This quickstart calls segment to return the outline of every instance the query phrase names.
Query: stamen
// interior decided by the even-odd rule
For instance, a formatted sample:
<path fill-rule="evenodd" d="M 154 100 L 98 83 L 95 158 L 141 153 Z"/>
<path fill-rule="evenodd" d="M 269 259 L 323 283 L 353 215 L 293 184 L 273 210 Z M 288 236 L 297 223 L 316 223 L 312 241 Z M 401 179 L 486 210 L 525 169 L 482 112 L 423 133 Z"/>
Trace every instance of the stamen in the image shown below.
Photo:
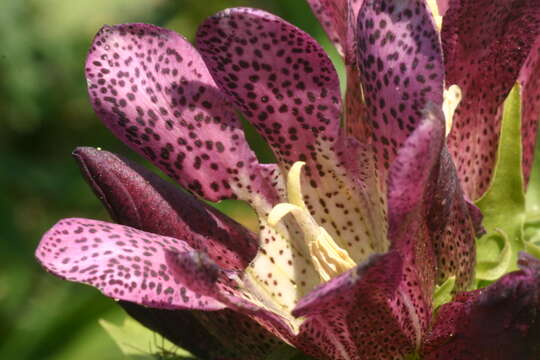
<path fill-rule="evenodd" d="M 446 125 L 446 137 L 450 133 L 453 121 L 453 117 L 456 109 L 460 102 L 462 98 L 462 92 L 459 86 L 455 84 L 444 90 L 444 94 L 443 111 L 445 115 Z"/>
<path fill-rule="evenodd" d="M 304 235 L 304 240 L 307 245 L 314 265 L 316 270 L 319 274 L 321 281 L 325 282 L 338 275 L 352 268 L 356 265 L 345 250 L 338 246 L 326 230 L 317 224 L 304 203 L 301 188 L 301 171 L 305 163 L 301 162 L 296 162 L 291 168 L 288 174 L 287 181 L 287 194 L 289 203 L 281 203 L 275 206 L 271 211 L 268 218 L 269 225 L 275 226 L 285 215 L 292 214 Z"/>

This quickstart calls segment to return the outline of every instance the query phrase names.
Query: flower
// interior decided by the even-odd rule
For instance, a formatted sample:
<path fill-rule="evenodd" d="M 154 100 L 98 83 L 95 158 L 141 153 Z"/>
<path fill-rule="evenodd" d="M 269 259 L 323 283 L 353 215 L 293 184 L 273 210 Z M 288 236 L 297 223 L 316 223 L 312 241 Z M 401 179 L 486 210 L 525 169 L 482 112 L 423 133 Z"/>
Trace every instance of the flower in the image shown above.
<path fill-rule="evenodd" d="M 539 109 L 537 79 L 540 8 L 534 1 L 439 1 L 443 29 L 438 30 L 428 5 L 421 0 L 310 1 L 311 5 L 345 60 L 348 78 L 344 107 L 334 67 L 320 46 L 310 36 L 280 18 L 260 10 L 241 8 L 226 9 L 202 23 L 194 46 L 174 32 L 146 24 L 106 26 L 96 36 L 87 59 L 86 72 L 90 97 L 97 113 L 114 134 L 198 197 L 182 192 L 146 170 L 114 154 L 90 148 L 78 148 L 74 154 L 88 182 L 119 225 L 84 219 L 63 219 L 44 235 L 35 255 L 48 271 L 65 279 L 93 285 L 120 303 L 134 318 L 203 358 L 261 359 L 289 345 L 316 359 L 402 359 L 420 355 L 423 359 L 506 359 L 518 353 L 523 360 L 539 356 L 540 262 L 524 253 L 519 262 L 521 268 L 483 289 L 467 292 L 474 280 L 475 237 L 481 230 L 481 214 L 469 199 L 476 200 L 486 191 L 493 173 L 504 100 L 517 79 L 522 85 L 524 174 L 528 178 Z M 212 201 L 234 198 L 248 202 L 259 216 L 258 236 L 200 201 L 197 197 Z M 275 153 L 277 164 L 260 164 L 246 142 L 237 110 L 254 126 Z M 456 297 L 435 311 L 432 300 L 436 286 L 455 279 Z M 493 21 L 476 22 L 485 11 Z M 448 123 L 453 122 L 447 145 L 445 134 Z M 346 126 L 340 127 L 343 106 Z M 454 97 L 461 92 L 459 106 Z"/>

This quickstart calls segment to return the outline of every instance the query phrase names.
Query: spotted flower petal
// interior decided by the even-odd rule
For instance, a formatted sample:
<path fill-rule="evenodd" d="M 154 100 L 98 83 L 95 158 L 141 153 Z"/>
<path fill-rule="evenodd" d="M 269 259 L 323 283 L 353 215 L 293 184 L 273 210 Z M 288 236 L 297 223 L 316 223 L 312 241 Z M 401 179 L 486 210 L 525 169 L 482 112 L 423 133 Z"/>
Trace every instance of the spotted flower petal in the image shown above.
<path fill-rule="evenodd" d="M 521 271 L 516 271 L 505 276 L 487 288 L 467 293 L 460 294 L 453 302 L 443 305 L 437 314 L 435 324 L 423 350 L 424 354 L 423 359 L 430 360 L 459 360 L 463 359 L 478 360 L 484 359 L 497 360 L 515 359 L 534 360 L 540 358 L 540 347 L 538 343 L 540 336 L 540 261 L 522 253 L 520 260 Z"/>
<path fill-rule="evenodd" d="M 521 97 L 522 101 L 522 124 L 521 133 L 523 145 L 522 154 L 523 152 L 523 166 L 524 184 L 527 185 L 531 172 L 533 161 L 538 123 L 540 119 L 540 35 L 536 41 L 520 73 L 518 81 L 520 82 L 522 91 Z"/>
<path fill-rule="evenodd" d="M 218 265 L 227 270 L 243 270 L 252 259 L 257 249 L 255 236 L 238 224 L 143 168 L 121 157 L 108 152 L 91 148 L 78 148 L 74 153 L 84 175 L 94 191 L 106 206 L 114 220 L 122 224 L 161 235 L 184 239 L 194 250 L 203 251 Z M 145 307 L 132 303 L 123 302 L 122 306 L 130 315 L 150 328 L 158 332 L 180 346 L 204 358 L 214 359 L 226 355 L 237 358 L 260 358 L 284 343 L 251 318 L 236 311 L 225 309 L 209 313 L 197 311 L 157 309 Z M 241 338 L 233 336 L 240 331 L 245 334 Z M 206 345 L 200 346 L 203 339 Z M 235 342 L 230 339 L 240 340 Z"/>
<path fill-rule="evenodd" d="M 354 33 L 351 33 L 351 26 L 364 0 L 309 0 L 307 1 L 331 40 L 335 45 L 339 52 L 344 58 L 346 53 L 352 49 L 354 45 Z"/>
<path fill-rule="evenodd" d="M 356 53 L 355 49 L 356 45 L 356 21 L 357 15 L 363 3 L 363 0 L 308 0 L 309 4 L 330 38 L 342 56 L 345 63 L 347 83 L 345 99 L 345 117 L 344 122 L 348 134 L 363 142 L 367 141 L 369 133 L 369 129 L 365 121 L 365 107 L 359 78 Z"/>
<path fill-rule="evenodd" d="M 306 318 L 301 328 L 302 335 L 318 346 L 328 359 L 376 360 L 390 358 L 398 358 L 413 352 L 416 347 L 416 326 L 410 317 L 408 305 L 397 291 L 403 278 L 403 263 L 396 251 L 383 255 L 375 255 L 366 263 L 330 281 L 303 298 L 293 312 L 294 316 L 302 316 Z"/>
<path fill-rule="evenodd" d="M 90 96 L 95 110 L 109 128 L 123 141 L 163 170 L 186 188 L 212 201 L 237 197 L 247 201 L 257 201 L 257 198 L 273 199 L 275 195 L 273 190 L 261 176 L 256 158 L 245 140 L 239 120 L 231 107 L 220 94 L 197 51 L 181 36 L 171 31 L 145 24 L 128 24 L 111 27 L 106 26 L 96 35 L 86 63 L 86 74 Z"/>
<path fill-rule="evenodd" d="M 308 35 L 280 18 L 260 10 L 236 7 L 219 13 L 202 24 L 197 35 L 197 46 L 217 84 L 232 100 L 266 140 L 274 152 L 283 173 L 287 173 L 295 161 L 305 161 L 305 175 L 302 179 L 303 198 L 310 212 L 340 246 L 348 251 L 355 260 L 365 259 L 369 253 L 385 250 L 388 245 L 385 234 L 384 201 L 377 197 L 378 189 L 354 177 L 355 162 L 368 156 L 360 154 L 362 150 L 340 134 L 341 98 L 337 75 L 331 62 L 317 42 Z M 266 286 L 271 294 L 282 294 L 276 301 L 290 310 L 292 305 L 320 281 L 301 242 L 302 234 L 293 226 L 283 226 L 278 230 L 263 222 L 268 213 L 260 216 L 261 226 L 262 250 L 253 265 L 256 281 Z M 280 270 L 269 274 L 268 270 L 275 262 Z M 360 186 L 369 187 L 369 191 Z M 285 277 L 280 274 L 292 274 Z"/>
<path fill-rule="evenodd" d="M 329 58 L 313 38 L 294 26 L 271 14 L 260 10 L 245 8 L 236 8 L 223 11 L 210 18 L 200 26 L 197 36 L 197 46 L 218 86 L 227 93 L 248 119 L 252 122 L 274 151 L 279 160 L 290 165 L 296 161 L 306 161 L 316 149 L 317 142 L 321 137 L 329 141 L 334 141 L 338 137 L 341 99 L 337 74 Z"/>
<path fill-rule="evenodd" d="M 452 132 L 449 137 L 449 146 L 466 193 L 471 199 L 476 200 L 484 193 L 488 186 L 493 172 L 499 139 L 501 112 L 501 105 L 515 83 L 536 39 L 540 34 L 540 7 L 537 0 L 518 1 L 512 0 L 491 1 L 487 0 L 456 0 L 450 2 L 444 18 L 441 36 L 443 42 L 446 76 L 446 86 L 457 84 L 461 88 L 463 97 L 454 115 Z M 534 133 L 524 138 L 526 142 L 534 142 Z M 525 159 L 529 165 L 530 154 Z"/>
<path fill-rule="evenodd" d="M 132 302 L 142 305 L 170 309 L 184 308 L 212 310 L 223 309 L 225 306 L 211 297 L 199 295 L 173 277 L 167 264 L 167 259 L 171 253 L 184 253 L 192 251 L 186 242 L 141 231 L 124 226 L 86 219 L 63 219 L 44 235 L 36 251 L 36 256 L 44 268 L 55 275 L 67 280 L 84 283 L 95 287 L 111 298 Z"/>
<path fill-rule="evenodd" d="M 407 140 L 401 149 L 389 172 L 388 198 L 389 214 L 389 236 L 392 242 L 392 249 L 398 252 L 403 258 L 403 278 L 399 291 L 405 298 L 405 303 L 409 304 L 410 315 L 416 327 L 417 348 L 422 335 L 429 326 L 431 310 L 431 297 L 434 289 L 436 277 L 436 261 L 432 237 L 434 232 L 442 231 L 442 223 L 438 229 L 429 225 L 427 216 L 432 205 L 432 192 L 437 179 L 440 155 L 444 147 L 444 122 L 441 110 L 434 106 L 430 106 L 424 113 L 424 120 Z"/>
<path fill-rule="evenodd" d="M 222 268 L 240 270 L 245 268 L 255 255 L 257 248 L 257 237 L 237 223 L 198 200 L 140 166 L 109 152 L 90 148 L 77 148 L 73 154 L 80 166 L 83 174 L 97 196 L 102 201 L 114 220 L 118 223 L 152 233 L 184 240 L 194 249 L 206 252 Z"/>
<path fill-rule="evenodd" d="M 418 0 L 399 1 L 395 0 L 365 0 L 358 16 L 358 62 L 367 109 L 367 120 L 370 126 L 374 145 L 377 155 L 379 171 L 384 174 L 393 162 L 399 149 L 407 138 L 421 122 L 422 111 L 428 102 L 438 105 L 442 105 L 443 83 L 444 71 L 438 33 L 434 26 L 432 17 L 424 1 Z"/>

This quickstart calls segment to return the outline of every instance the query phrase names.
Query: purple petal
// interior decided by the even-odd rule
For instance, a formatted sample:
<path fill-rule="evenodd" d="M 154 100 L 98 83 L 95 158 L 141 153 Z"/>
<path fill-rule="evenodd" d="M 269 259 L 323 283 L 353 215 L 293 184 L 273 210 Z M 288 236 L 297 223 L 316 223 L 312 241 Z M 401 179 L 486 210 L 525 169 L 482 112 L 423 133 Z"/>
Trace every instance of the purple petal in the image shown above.
<path fill-rule="evenodd" d="M 357 59 L 355 50 L 356 34 L 356 18 L 364 0 L 307 0 L 310 6 L 331 39 L 344 59 L 347 73 L 347 79 L 345 115 L 345 122 L 348 134 L 363 142 L 367 142 L 369 130 L 365 121 L 366 111 L 361 88 L 360 78 L 358 72 Z"/>
<path fill-rule="evenodd" d="M 356 186 L 350 168 L 354 162 L 345 160 L 349 153 L 358 154 L 359 150 L 339 134 L 341 98 L 337 75 L 328 57 L 314 39 L 294 26 L 275 16 L 259 10 L 243 8 L 224 10 L 207 20 L 198 31 L 197 45 L 218 85 L 228 94 L 267 141 L 275 153 L 281 166 L 286 170 L 296 161 L 306 161 L 304 183 L 302 188 L 305 202 L 319 224 L 325 228 L 341 247 L 348 250 L 354 260 L 362 260 L 375 251 L 387 250 L 384 213 L 378 197 L 374 205 L 362 197 L 361 192 Z"/>
<path fill-rule="evenodd" d="M 350 26 L 355 23 L 356 16 L 364 0 L 307 0 L 313 11 L 316 16 L 325 30 L 330 39 L 335 45 L 342 56 L 347 57 L 354 44 L 354 37 L 350 36 L 354 34 L 354 26 Z"/>
<path fill-rule="evenodd" d="M 246 267 L 256 254 L 257 248 L 257 240 L 256 236 L 231 219 L 214 210 L 210 207 L 140 166 L 112 153 L 91 148 L 77 148 L 73 154 L 79 165 L 84 176 L 91 187 L 110 213 L 115 222 L 152 233 L 184 240 L 195 250 L 204 251 L 220 266 L 226 269 L 240 270 Z"/>
<path fill-rule="evenodd" d="M 428 223 L 431 233 L 431 241 L 434 247 L 435 256 L 437 260 L 437 283 L 441 284 L 451 276 L 456 276 L 455 290 L 464 290 L 468 289 L 474 278 L 475 256 L 476 258 L 475 241 L 476 235 L 482 232 L 481 222 L 482 216 L 479 209 L 466 201 L 460 184 L 454 164 L 448 151 L 445 146 L 441 154 L 436 181 L 430 202 L 431 206 L 428 215 Z"/>
<path fill-rule="evenodd" d="M 521 1 L 509 0 L 494 1 L 488 0 L 455 0 L 450 2 L 444 18 L 442 33 L 446 73 L 446 86 L 458 84 L 462 91 L 463 97 L 454 115 L 452 132 L 449 137 L 449 148 L 458 168 L 458 172 L 466 193 L 471 199 L 476 200 L 484 193 L 488 186 L 493 172 L 499 140 L 501 114 L 500 108 L 509 92 L 517 80 L 521 69 L 536 39 L 540 33 L 540 5 L 537 0 L 525 0 Z"/>
<path fill-rule="evenodd" d="M 63 219 L 44 235 L 36 251 L 36 255 L 39 261 L 46 270 L 61 278 L 94 286 L 106 295 L 112 298 L 158 308 L 174 309 L 181 308 L 212 310 L 221 309 L 225 306 L 211 297 L 195 293 L 185 284 L 174 278 L 167 264 L 166 259 L 168 252 L 183 253 L 190 251 L 189 247 L 184 241 L 144 232 L 124 226 L 86 219 Z"/>
<path fill-rule="evenodd" d="M 442 231 L 442 225 L 437 230 L 430 226 L 428 214 L 432 206 L 434 186 L 437 180 L 439 161 L 444 144 L 444 116 L 439 108 L 431 105 L 424 113 L 424 120 L 405 142 L 389 171 L 388 192 L 389 226 L 389 237 L 392 243 L 392 248 L 403 256 L 405 280 L 401 285 L 402 290 L 410 296 L 414 311 L 421 331 L 425 331 L 429 325 L 431 310 L 430 306 L 436 278 L 436 260 L 431 237 L 434 231 Z"/>
<path fill-rule="evenodd" d="M 403 1 L 399 0 L 365 0 L 358 16 L 358 61 L 367 109 L 367 120 L 371 129 L 374 147 L 377 152 L 378 166 L 383 175 L 389 168 L 405 140 L 422 121 L 422 111 L 428 102 L 438 105 L 442 105 L 443 81 L 444 71 L 438 33 L 434 27 L 431 14 L 424 1 L 420 0 Z"/>
<path fill-rule="evenodd" d="M 429 107 L 426 113 L 426 119 L 407 140 L 403 146 L 390 170 L 389 185 L 389 207 L 390 237 L 393 243 L 393 247 L 405 255 L 406 263 L 410 265 L 413 273 L 419 274 L 418 282 L 423 293 L 417 293 L 428 303 L 433 289 L 433 281 L 442 282 L 451 276 L 456 276 L 457 289 L 465 289 L 470 285 L 474 274 L 475 246 L 474 242 L 476 231 L 473 217 L 465 200 L 453 163 L 447 150 L 444 146 L 444 116 L 439 108 Z"/>
<path fill-rule="evenodd" d="M 521 131 L 523 147 L 522 149 L 523 155 L 523 171 L 525 183 L 527 186 L 533 163 L 534 154 L 538 124 L 540 117 L 540 37 L 538 37 L 522 69 L 518 80 L 522 87 L 521 98 L 522 96 L 522 127 Z"/>
<path fill-rule="evenodd" d="M 464 359 L 477 360 L 505 360 L 509 359 L 534 360 L 540 358 L 540 346 L 538 340 L 540 336 L 540 261 L 522 253 L 520 261 L 522 270 L 510 273 L 485 289 L 461 294 L 453 302 L 443 305 L 438 312 L 433 330 L 424 345 L 422 358 L 426 360 L 460 360 Z"/>
<path fill-rule="evenodd" d="M 197 45 L 218 86 L 231 97 L 249 121 L 252 122 L 274 151 L 278 159 L 289 165 L 300 160 L 305 161 L 309 159 L 322 139 L 332 142 L 337 138 L 339 129 L 341 101 L 338 77 L 330 60 L 314 39 L 296 27 L 273 15 L 260 10 L 244 8 L 235 8 L 223 11 L 210 18 L 200 26 L 197 36 Z"/>
<path fill-rule="evenodd" d="M 418 341 L 419 325 L 412 313 L 410 298 L 406 292 L 401 293 L 401 285 L 406 279 L 401 258 L 395 251 L 382 255 L 375 255 L 366 263 L 329 281 L 302 299 L 293 312 L 294 316 L 302 316 L 307 318 L 301 327 L 300 334 L 321 349 L 327 359 L 388 359 L 400 358 L 415 351 Z"/>
<path fill-rule="evenodd" d="M 106 26 L 96 35 L 86 63 L 86 74 L 91 99 L 96 112 L 115 135 L 188 189 L 212 201 L 238 197 L 246 201 L 259 193 L 272 200 L 276 196 L 260 175 L 256 158 L 245 140 L 240 122 L 230 105 L 219 92 L 198 52 L 183 38 L 174 32 L 151 25 L 141 24 L 127 24 L 112 27 Z"/>

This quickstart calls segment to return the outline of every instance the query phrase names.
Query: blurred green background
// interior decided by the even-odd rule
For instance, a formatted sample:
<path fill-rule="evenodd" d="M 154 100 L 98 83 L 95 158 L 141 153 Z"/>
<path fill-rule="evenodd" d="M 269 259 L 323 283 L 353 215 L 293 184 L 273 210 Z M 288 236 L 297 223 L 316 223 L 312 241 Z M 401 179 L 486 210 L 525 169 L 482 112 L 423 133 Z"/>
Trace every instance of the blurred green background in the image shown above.
<path fill-rule="evenodd" d="M 59 280 L 47 274 L 37 265 L 33 254 L 41 235 L 58 220 L 65 217 L 84 217 L 108 220 L 107 215 L 80 176 L 70 153 L 78 145 L 99 147 L 126 155 L 133 154 L 109 133 L 94 114 L 87 98 L 83 67 L 87 50 L 94 35 L 102 25 L 129 22 L 148 22 L 167 27 L 192 38 L 199 23 L 205 18 L 226 7 L 239 6 L 259 7 L 277 14 L 319 38 L 331 49 L 320 27 L 304 1 L 275 0 L 99 0 L 0 0 L 0 186 L 0 351 L 0 359 L 26 360 L 121 359 L 122 355 L 97 322 L 98 318 L 118 319 L 124 315 L 115 304 L 92 288 Z M 236 207 L 228 205 L 230 212 Z"/>

